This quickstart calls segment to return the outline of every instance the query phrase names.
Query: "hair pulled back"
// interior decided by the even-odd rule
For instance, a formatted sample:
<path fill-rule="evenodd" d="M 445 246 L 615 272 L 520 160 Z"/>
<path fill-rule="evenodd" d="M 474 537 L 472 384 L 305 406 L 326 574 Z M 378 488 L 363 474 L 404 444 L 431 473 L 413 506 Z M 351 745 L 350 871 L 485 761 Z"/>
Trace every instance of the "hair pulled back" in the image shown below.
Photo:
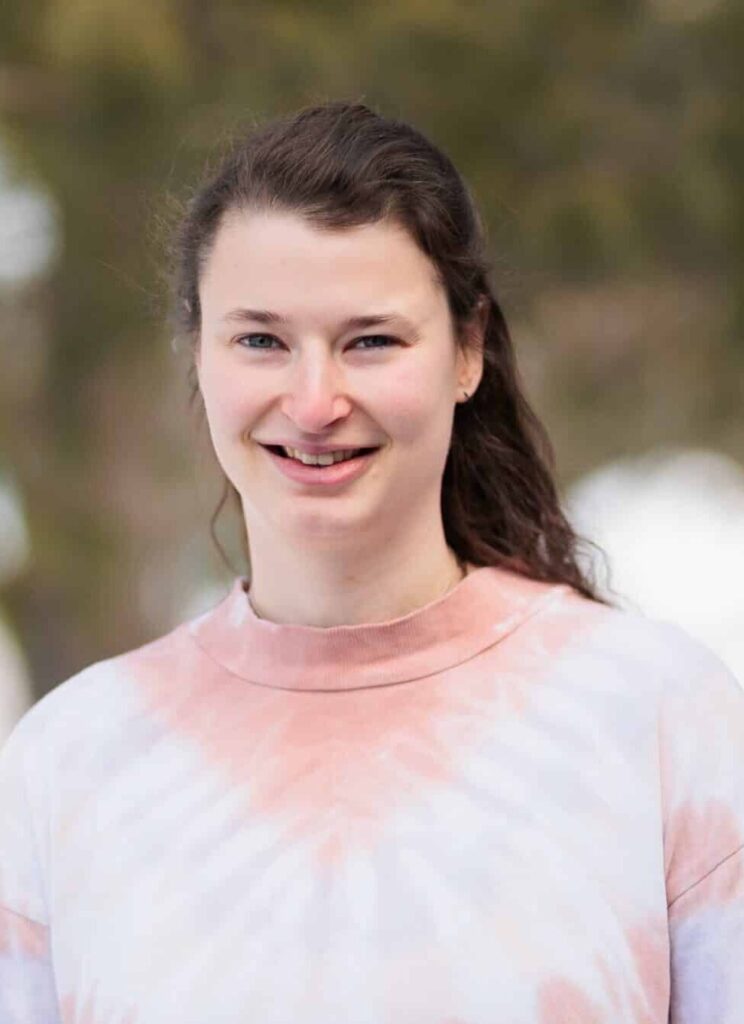
<path fill-rule="evenodd" d="M 431 261 L 446 293 L 458 347 L 474 343 L 466 327 L 481 308 L 486 305 L 482 379 L 474 395 L 456 406 L 451 443 L 443 476 L 441 506 L 446 541 L 461 562 L 502 567 L 540 581 L 567 583 L 583 596 L 607 604 L 578 562 L 579 539 L 561 509 L 554 478 L 554 452 L 546 432 L 522 393 L 513 347 L 505 319 L 490 283 L 484 228 L 468 188 L 449 158 L 410 124 L 384 117 L 359 102 L 331 101 L 255 126 L 231 142 L 220 163 L 190 200 L 175 235 L 173 292 L 175 328 L 197 346 L 201 327 L 199 280 L 223 217 L 228 211 L 258 209 L 297 212 L 316 226 L 335 230 L 389 219 L 401 224 Z M 233 489 L 229 481 L 214 518 Z M 190 377 L 196 389 L 193 364 Z"/>

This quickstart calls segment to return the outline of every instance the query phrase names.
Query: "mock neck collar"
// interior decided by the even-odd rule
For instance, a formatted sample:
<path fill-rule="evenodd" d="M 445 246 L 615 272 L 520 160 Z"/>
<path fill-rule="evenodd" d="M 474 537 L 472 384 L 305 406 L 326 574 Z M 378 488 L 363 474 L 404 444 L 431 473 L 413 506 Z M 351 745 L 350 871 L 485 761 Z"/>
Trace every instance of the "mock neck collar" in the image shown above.
<path fill-rule="evenodd" d="M 291 690 L 351 690 L 414 680 L 454 667 L 505 638 L 555 596 L 571 589 L 566 585 L 539 582 L 494 566 L 469 567 L 469 573 L 442 597 L 403 616 L 378 623 L 326 627 L 280 624 L 257 617 L 249 599 L 249 580 L 238 576 L 227 595 L 216 607 L 187 624 L 189 632 L 199 647 L 213 660 L 238 677 L 258 685 Z"/>

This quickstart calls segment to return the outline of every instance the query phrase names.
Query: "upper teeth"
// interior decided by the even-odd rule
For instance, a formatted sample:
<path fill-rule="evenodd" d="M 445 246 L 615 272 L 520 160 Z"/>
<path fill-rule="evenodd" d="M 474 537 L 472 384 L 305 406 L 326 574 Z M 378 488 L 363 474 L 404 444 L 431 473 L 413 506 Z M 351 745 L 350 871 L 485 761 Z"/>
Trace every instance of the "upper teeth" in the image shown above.
<path fill-rule="evenodd" d="M 290 457 L 298 460 L 306 464 L 319 465 L 323 465 L 327 466 L 353 456 L 356 450 L 342 450 L 314 455 L 308 454 L 285 446 L 284 450 Z"/>

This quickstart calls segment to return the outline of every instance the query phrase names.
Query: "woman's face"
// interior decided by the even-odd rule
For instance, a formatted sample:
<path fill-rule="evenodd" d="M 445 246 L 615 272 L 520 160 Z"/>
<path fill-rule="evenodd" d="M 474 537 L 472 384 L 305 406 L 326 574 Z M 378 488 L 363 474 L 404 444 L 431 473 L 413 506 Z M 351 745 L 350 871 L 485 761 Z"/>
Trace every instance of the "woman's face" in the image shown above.
<path fill-rule="evenodd" d="M 200 281 L 202 328 L 196 362 L 214 449 L 223 469 L 241 496 L 249 537 L 304 544 L 314 539 L 375 544 L 399 540 L 407 524 L 440 514 L 441 481 L 450 442 L 455 404 L 465 388 L 471 395 L 480 379 L 481 362 L 458 355 L 445 293 L 435 279 L 433 266 L 402 227 L 389 221 L 339 230 L 322 230 L 293 212 L 233 212 L 223 219 Z M 378 447 L 359 476 L 331 486 L 288 478 L 265 444 L 322 445 L 338 449 Z M 386 318 L 379 322 L 348 324 L 352 318 Z"/>

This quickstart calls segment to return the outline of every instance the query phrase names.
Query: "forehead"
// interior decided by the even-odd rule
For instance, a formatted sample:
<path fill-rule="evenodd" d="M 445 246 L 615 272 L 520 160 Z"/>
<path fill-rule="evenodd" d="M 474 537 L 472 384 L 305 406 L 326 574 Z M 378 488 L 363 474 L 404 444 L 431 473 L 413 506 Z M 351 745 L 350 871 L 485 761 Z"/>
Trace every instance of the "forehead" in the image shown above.
<path fill-rule="evenodd" d="M 319 227 L 300 215 L 286 212 L 235 211 L 224 217 L 202 271 L 200 290 L 203 316 L 217 315 L 228 305 L 256 305 L 282 309 L 289 316 L 332 306 L 358 314 L 362 304 L 405 306 L 408 313 L 423 315 L 432 304 L 447 303 L 433 264 L 419 248 L 405 228 L 394 222 L 386 221 L 333 230 Z"/>

